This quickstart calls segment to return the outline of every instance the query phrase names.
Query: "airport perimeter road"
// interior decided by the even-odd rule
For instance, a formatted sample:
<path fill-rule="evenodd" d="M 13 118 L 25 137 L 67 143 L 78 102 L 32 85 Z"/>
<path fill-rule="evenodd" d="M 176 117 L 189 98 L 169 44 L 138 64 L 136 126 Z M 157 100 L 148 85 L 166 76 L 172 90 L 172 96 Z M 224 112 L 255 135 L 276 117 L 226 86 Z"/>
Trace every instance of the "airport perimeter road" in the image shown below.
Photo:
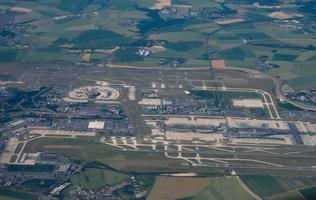
<path fill-rule="evenodd" d="M 267 109 L 269 113 L 271 119 L 281 119 L 272 97 L 268 92 L 262 90 L 249 88 L 236 88 L 218 87 L 209 87 L 205 86 L 201 87 L 199 86 L 195 86 L 194 85 L 193 90 L 205 90 L 216 91 L 214 90 L 220 91 L 239 92 L 253 92 L 258 94 L 262 96 L 263 103 Z"/>

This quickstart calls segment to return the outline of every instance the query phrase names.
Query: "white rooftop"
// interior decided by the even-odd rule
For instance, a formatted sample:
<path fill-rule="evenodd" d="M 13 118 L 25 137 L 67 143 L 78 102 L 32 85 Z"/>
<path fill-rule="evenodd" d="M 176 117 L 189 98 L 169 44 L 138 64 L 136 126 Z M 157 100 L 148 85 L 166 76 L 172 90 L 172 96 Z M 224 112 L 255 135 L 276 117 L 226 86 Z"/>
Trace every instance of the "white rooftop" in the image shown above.
<path fill-rule="evenodd" d="M 104 124 L 106 123 L 99 121 L 91 121 L 93 122 L 89 122 L 88 128 L 93 129 L 103 129 L 104 128 Z"/>

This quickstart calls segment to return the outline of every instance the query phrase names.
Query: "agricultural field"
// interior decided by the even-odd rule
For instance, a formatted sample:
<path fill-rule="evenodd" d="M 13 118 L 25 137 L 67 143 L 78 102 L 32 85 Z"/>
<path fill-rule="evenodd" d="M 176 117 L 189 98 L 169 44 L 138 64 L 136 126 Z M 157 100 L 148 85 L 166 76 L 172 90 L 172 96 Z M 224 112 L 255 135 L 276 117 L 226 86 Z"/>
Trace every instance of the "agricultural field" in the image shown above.
<path fill-rule="evenodd" d="M 187 0 L 183 1 L 175 0 L 171 1 L 139 0 L 110 0 L 105 2 L 84 0 L 74 2 L 69 0 L 58 0 L 50 3 L 44 0 L 32 1 L 13 1 L 5 0 L 0 2 L 0 10 L 11 9 L 12 20 L 16 23 L 23 23 L 19 31 L 24 34 L 17 34 L 13 31 L 5 30 L 3 34 L 12 39 L 0 49 L 0 63 L 15 62 L 24 62 L 37 63 L 56 62 L 111 63 L 141 66 L 160 66 L 205 67 L 210 66 L 209 60 L 220 59 L 224 60 L 229 67 L 249 68 L 266 71 L 267 69 L 257 64 L 258 60 L 263 57 L 278 68 L 270 68 L 267 72 L 278 78 L 282 84 L 286 84 L 296 90 L 301 89 L 310 89 L 315 87 L 313 67 L 316 63 L 316 41 L 313 35 L 315 30 L 303 21 L 299 16 L 316 17 L 303 4 L 298 10 L 291 4 L 273 3 L 272 7 L 263 7 L 252 5 L 228 3 L 222 4 L 218 1 L 208 0 L 191 1 Z M 147 56 L 141 56 L 138 51 L 142 48 L 151 48 L 154 44 L 163 47 L 160 51 L 153 51 Z M 169 6 L 177 8 L 179 12 L 162 12 L 163 6 Z M 298 16 L 292 20 L 284 21 L 270 16 Z M 197 10 L 191 13 L 185 10 L 193 8 Z M 285 12 L 279 12 L 280 8 L 284 8 Z M 275 11 L 280 15 L 270 15 Z M 206 12 L 198 13 L 199 8 Z M 91 52 L 87 59 L 86 51 Z"/>
<path fill-rule="evenodd" d="M 316 124 L 316 0 L 0 0 L 0 199 L 47 199 L 91 199 L 208 200 L 256 200 L 312 200 L 316 195 Z"/>
<path fill-rule="evenodd" d="M 253 197 L 239 185 L 238 181 L 234 177 L 212 178 L 196 178 L 174 177 L 157 177 L 156 181 L 151 191 L 148 196 L 148 200 L 169 199 L 188 199 L 192 200 L 197 199 L 219 199 L 228 200 L 232 199 L 237 196 L 241 199 L 248 200 L 254 200 L 254 197 Z M 187 188 L 184 191 L 183 188 Z"/>
<path fill-rule="evenodd" d="M 264 176 L 248 175 L 246 176 L 242 176 L 242 179 L 250 189 L 255 192 L 262 197 L 269 200 L 284 199 L 284 200 L 291 199 L 307 199 L 311 198 L 314 194 L 314 189 L 316 182 L 315 177 L 293 177 L 287 176 L 283 177 L 273 176 Z"/>
<path fill-rule="evenodd" d="M 0 188 L 0 199 L 7 200 L 19 200 L 23 199 L 28 200 L 38 200 L 39 198 L 39 196 L 31 193 L 23 192 L 12 189 L 6 188 Z"/>

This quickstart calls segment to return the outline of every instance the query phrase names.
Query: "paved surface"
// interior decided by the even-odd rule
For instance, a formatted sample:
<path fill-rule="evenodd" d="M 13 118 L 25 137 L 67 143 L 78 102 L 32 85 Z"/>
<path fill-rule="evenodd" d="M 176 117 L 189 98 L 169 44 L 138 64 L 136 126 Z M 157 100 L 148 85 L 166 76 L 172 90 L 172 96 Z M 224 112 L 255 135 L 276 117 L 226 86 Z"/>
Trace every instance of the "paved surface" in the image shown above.
<path fill-rule="evenodd" d="M 312 150 L 310 149 L 302 149 L 302 147 L 284 147 L 283 149 L 289 152 L 278 152 L 278 150 L 282 150 L 282 148 L 274 145 L 266 145 L 261 147 L 249 145 L 239 145 L 229 146 L 221 144 L 197 144 L 191 143 L 182 144 L 179 142 L 173 142 L 165 140 L 141 139 L 122 137 L 112 137 L 110 138 L 102 137 L 100 143 L 113 146 L 125 151 L 156 152 L 164 153 L 167 158 L 174 159 L 180 159 L 190 163 L 192 166 L 201 167 L 247 169 L 276 169 L 280 170 L 309 171 L 316 172 L 316 167 L 311 161 L 311 165 L 307 166 L 299 166 L 299 162 L 297 165 L 282 164 L 273 162 L 264 161 L 264 157 L 273 158 L 276 162 L 280 159 L 288 159 L 302 158 L 305 156 L 299 155 L 295 155 L 295 153 L 304 153 Z M 207 153 L 206 148 L 216 150 L 218 153 L 211 152 Z M 309 158 L 307 155 L 306 159 L 315 158 L 312 154 Z M 204 147 L 203 151 L 199 150 Z M 240 149 L 237 153 L 236 149 Z M 290 155 L 286 154 L 292 152 Z M 246 162 L 244 163 L 238 163 L 240 162 Z"/>

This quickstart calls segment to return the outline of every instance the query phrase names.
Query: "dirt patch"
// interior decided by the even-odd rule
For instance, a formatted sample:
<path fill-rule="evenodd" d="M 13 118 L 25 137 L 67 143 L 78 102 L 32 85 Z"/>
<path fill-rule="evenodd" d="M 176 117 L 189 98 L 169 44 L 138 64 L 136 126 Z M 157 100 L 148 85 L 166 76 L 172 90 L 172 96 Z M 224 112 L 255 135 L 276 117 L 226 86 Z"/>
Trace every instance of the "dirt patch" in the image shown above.
<path fill-rule="evenodd" d="M 269 17 L 282 20 L 285 20 L 299 17 L 303 17 L 303 15 L 299 14 L 288 14 L 284 12 L 278 11 L 274 12 L 273 12 L 268 15 Z"/>
<path fill-rule="evenodd" d="M 166 6 L 170 6 L 171 4 L 171 0 L 159 0 L 151 7 L 149 8 L 152 9 L 159 9 L 159 10 Z"/>
<path fill-rule="evenodd" d="M 166 48 L 160 45 L 155 45 L 151 47 L 150 50 L 152 53 L 156 53 L 161 52 L 166 50 Z"/>
<path fill-rule="evenodd" d="M 128 88 L 128 96 L 129 100 L 134 101 L 136 100 L 136 87 L 134 86 L 132 86 Z"/>
<path fill-rule="evenodd" d="M 178 173 L 170 174 L 166 174 L 167 176 L 182 177 L 192 177 L 197 176 L 197 174 L 192 172 L 188 172 L 190 173 Z"/>
<path fill-rule="evenodd" d="M 21 7 L 12 7 L 8 10 L 14 12 L 28 13 L 32 11 L 32 9 Z"/>
<path fill-rule="evenodd" d="M 84 52 L 82 57 L 83 61 L 88 62 L 90 61 L 91 55 L 91 51 L 86 51 Z"/>
<path fill-rule="evenodd" d="M 264 108 L 264 106 L 261 100 L 262 99 L 234 99 L 232 100 L 233 102 L 233 106 L 239 107 L 254 108 Z"/>
<path fill-rule="evenodd" d="M 96 49 L 92 52 L 94 53 L 105 54 L 112 54 L 121 48 L 117 46 L 111 49 Z"/>
<path fill-rule="evenodd" d="M 211 63 L 213 68 L 225 68 L 226 67 L 225 60 L 212 60 Z"/>
<path fill-rule="evenodd" d="M 159 98 L 152 99 L 150 98 L 145 98 L 138 102 L 139 106 L 140 105 L 146 106 L 149 105 L 157 106 L 162 105 L 162 100 Z"/>
<path fill-rule="evenodd" d="M 220 25 L 225 25 L 229 24 L 238 23 L 245 21 L 244 19 L 238 18 L 236 19 L 224 19 L 216 20 L 215 22 Z"/>
<path fill-rule="evenodd" d="M 148 200 L 156 200 L 165 199 L 163 200 L 179 199 L 191 196 L 193 196 L 207 187 L 210 183 L 210 179 L 208 178 L 197 178 L 175 177 L 158 177 L 155 183 L 153 188 L 150 192 L 148 198 Z"/>

